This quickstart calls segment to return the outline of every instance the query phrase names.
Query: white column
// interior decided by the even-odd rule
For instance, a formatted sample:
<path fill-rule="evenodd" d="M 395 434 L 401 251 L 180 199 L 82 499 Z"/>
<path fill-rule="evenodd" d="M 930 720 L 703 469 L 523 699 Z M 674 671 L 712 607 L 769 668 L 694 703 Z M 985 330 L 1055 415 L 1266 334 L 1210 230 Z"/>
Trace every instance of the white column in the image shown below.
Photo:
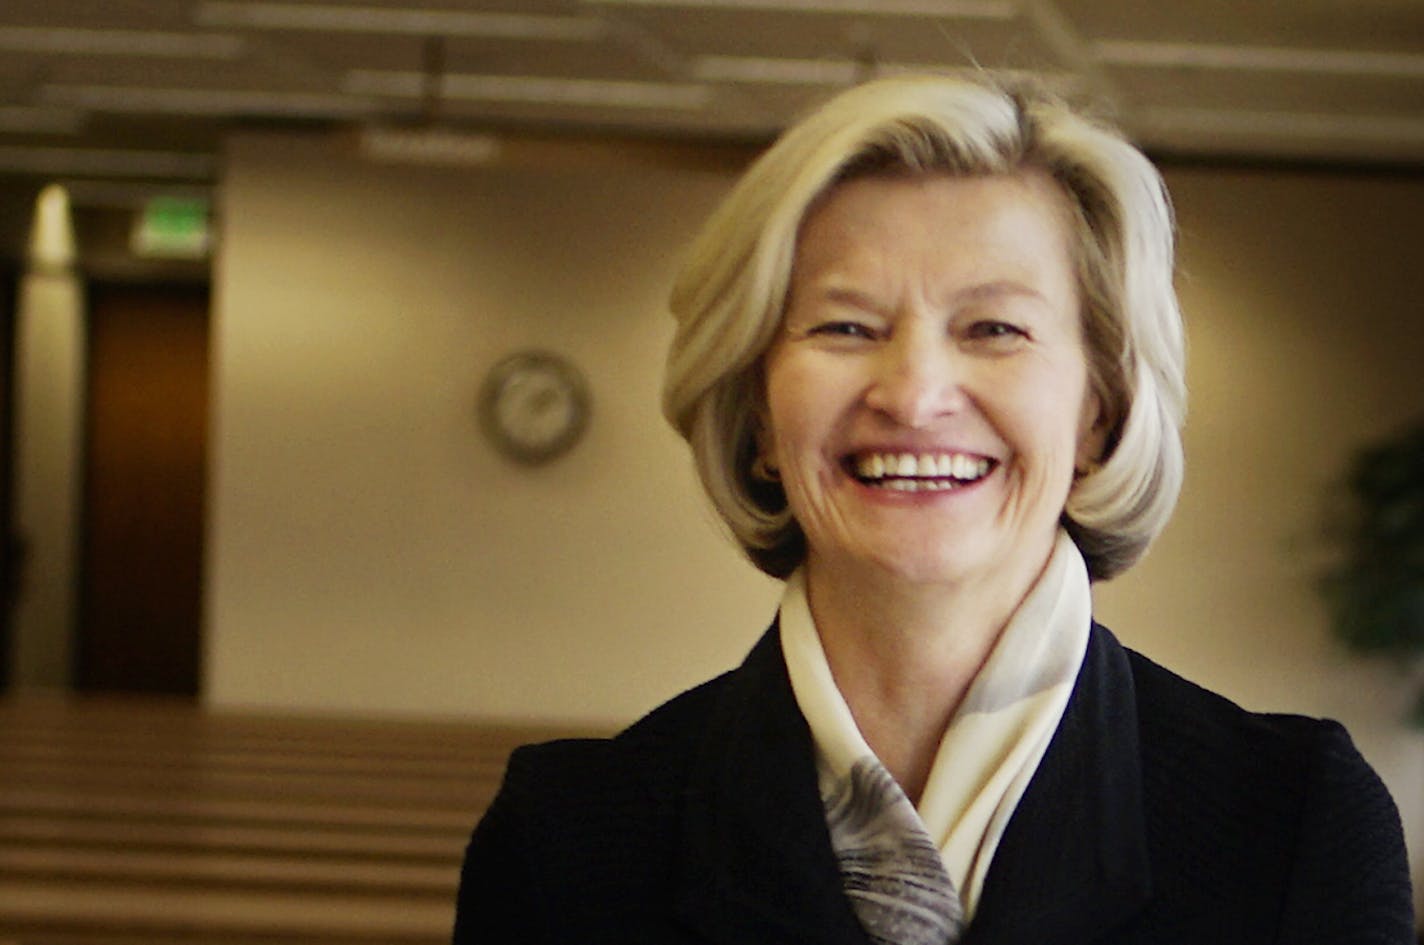
<path fill-rule="evenodd" d="M 14 527 L 24 545 L 21 579 L 13 626 L 13 681 L 15 688 L 63 688 L 71 681 L 73 627 L 75 622 L 85 363 L 85 336 L 82 290 L 74 271 L 75 244 L 67 191 L 53 184 L 42 191 L 36 202 L 28 265 L 20 285 L 15 353 L 15 460 Z"/>

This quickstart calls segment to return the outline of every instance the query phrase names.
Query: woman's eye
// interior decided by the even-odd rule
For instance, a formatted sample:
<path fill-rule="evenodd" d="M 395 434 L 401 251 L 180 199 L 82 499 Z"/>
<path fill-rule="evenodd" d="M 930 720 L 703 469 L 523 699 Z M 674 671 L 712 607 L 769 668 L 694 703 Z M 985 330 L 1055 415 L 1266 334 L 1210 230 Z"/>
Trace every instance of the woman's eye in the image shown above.
<path fill-rule="evenodd" d="M 874 330 L 869 326 L 859 322 L 849 321 L 834 321 L 820 324 L 810 329 L 809 334 L 816 335 L 853 338 L 873 339 L 876 335 Z"/>
<path fill-rule="evenodd" d="M 967 331 L 967 335 L 970 339 L 979 340 L 1005 340 L 1026 337 L 1028 332 L 1014 324 L 1001 321 L 986 320 L 973 323 Z"/>

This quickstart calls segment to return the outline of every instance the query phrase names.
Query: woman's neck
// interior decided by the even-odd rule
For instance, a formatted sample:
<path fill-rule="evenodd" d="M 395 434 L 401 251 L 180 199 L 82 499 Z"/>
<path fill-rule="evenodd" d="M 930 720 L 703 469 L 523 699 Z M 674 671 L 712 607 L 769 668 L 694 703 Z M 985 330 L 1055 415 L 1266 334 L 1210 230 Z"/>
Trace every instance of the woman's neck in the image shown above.
<path fill-rule="evenodd" d="M 807 601 L 833 676 L 865 740 L 914 804 L 918 803 L 946 728 L 1005 626 L 1039 576 L 1047 559 L 1021 574 L 1003 574 L 992 580 L 961 584 L 913 585 L 860 567 L 840 568 L 814 557 L 806 563 Z"/>

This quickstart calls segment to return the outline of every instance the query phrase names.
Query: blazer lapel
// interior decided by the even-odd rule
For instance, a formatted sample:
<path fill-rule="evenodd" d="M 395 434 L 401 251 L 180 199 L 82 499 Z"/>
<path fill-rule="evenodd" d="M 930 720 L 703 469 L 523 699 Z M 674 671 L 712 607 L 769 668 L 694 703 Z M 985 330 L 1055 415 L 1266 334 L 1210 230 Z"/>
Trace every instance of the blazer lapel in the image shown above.
<path fill-rule="evenodd" d="M 710 941 L 733 945 L 797 942 L 818 945 L 867 945 L 868 939 L 845 897 L 819 797 L 812 740 L 787 679 L 777 628 L 773 625 L 734 675 L 709 720 L 685 798 L 677 909 L 683 921 Z M 1105 935 L 1141 910 L 1151 895 L 1132 674 L 1124 651 L 1107 630 L 1094 624 L 1084 664 L 1059 729 L 999 845 L 979 905 L 961 945 L 1082 945 Z"/>
<path fill-rule="evenodd" d="M 1150 866 L 1146 843 L 1136 705 L 1131 670 L 1124 650 L 1106 629 L 1094 624 L 1084 664 L 1059 729 L 1006 830 L 989 871 L 980 904 L 962 945 L 1044 945 L 1093 942 L 1140 911 L 1150 896 Z"/>
<path fill-rule="evenodd" d="M 819 795 L 811 735 L 792 693 L 774 624 L 734 675 L 708 722 L 686 796 L 678 911 L 683 920 L 713 941 L 746 945 L 762 942 L 802 942 L 820 945 L 866 945 L 867 940 L 844 894 Z"/>

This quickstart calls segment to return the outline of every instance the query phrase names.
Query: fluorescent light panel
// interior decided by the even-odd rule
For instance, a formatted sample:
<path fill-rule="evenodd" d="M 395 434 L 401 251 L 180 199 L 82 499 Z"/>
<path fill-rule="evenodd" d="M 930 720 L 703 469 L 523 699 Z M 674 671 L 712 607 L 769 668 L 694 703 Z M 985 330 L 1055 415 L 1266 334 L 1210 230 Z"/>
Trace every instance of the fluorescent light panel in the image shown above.
<path fill-rule="evenodd" d="M 213 1 L 199 4 L 194 17 L 203 25 L 273 30 L 353 32 L 403 35 L 540 40 L 587 41 L 601 39 L 607 30 L 601 21 L 589 17 L 381 7 L 280 3 L 241 3 Z"/>
<path fill-rule="evenodd" d="M 13 26 L 0 26 L 0 50 L 34 54 L 130 56 L 163 58 L 234 59 L 242 55 L 246 48 L 241 36 L 216 33 L 195 33 L 106 29 L 48 28 Z"/>
<path fill-rule="evenodd" d="M 710 103 L 714 92 L 709 86 L 698 84 L 497 75 L 452 74 L 444 76 L 440 84 L 439 98 L 449 100 L 625 108 L 649 108 L 692 110 L 703 108 Z M 353 93 L 408 97 L 425 97 L 429 78 L 420 72 L 355 70 L 348 73 L 346 87 Z"/>
<path fill-rule="evenodd" d="M 370 100 L 339 94 L 323 94 L 91 85 L 50 84 L 41 88 L 40 96 L 44 101 L 86 109 L 124 113 L 192 114 L 212 116 L 269 115 L 299 118 L 347 118 L 368 116 L 379 110 L 378 104 Z"/>
<path fill-rule="evenodd" d="M 973 67 L 948 67 L 940 63 L 876 62 L 868 68 L 865 63 L 845 58 L 799 59 L 768 57 L 709 56 L 695 57 L 690 66 L 692 75 L 699 80 L 710 82 L 729 82 L 751 84 L 840 87 L 858 81 L 868 75 L 934 74 L 939 75 L 976 75 L 979 70 Z M 1048 82 L 1053 88 L 1066 91 L 1076 87 L 1076 80 L 1070 73 L 1014 70 L 996 70 L 996 74 L 1026 78 Z"/>
<path fill-rule="evenodd" d="M 1424 55 L 1389 52 L 1130 41 L 1102 41 L 1093 44 L 1094 55 L 1102 62 L 1113 65 L 1159 68 L 1191 68 L 1261 72 L 1289 72 L 1413 79 L 1424 78 Z"/>
<path fill-rule="evenodd" d="M 940 19 L 976 19 L 1001 21 L 1014 19 L 1018 12 L 1018 5 L 1010 0 L 583 0 L 590 6 L 654 8 L 693 10 L 736 10 L 820 14 L 930 17 Z"/>
<path fill-rule="evenodd" d="M 411 164 L 433 166 L 476 166 L 488 164 L 497 158 L 501 150 L 501 141 L 492 135 L 454 132 L 436 129 L 403 129 L 372 127 L 361 130 L 358 140 L 358 150 L 363 157 L 382 163 Z"/>
<path fill-rule="evenodd" d="M 863 73 L 864 65 L 848 59 L 796 59 L 765 57 L 722 56 L 707 55 L 698 57 L 691 64 L 692 75 L 699 80 L 763 84 L 802 85 L 836 87 L 853 83 Z"/>

